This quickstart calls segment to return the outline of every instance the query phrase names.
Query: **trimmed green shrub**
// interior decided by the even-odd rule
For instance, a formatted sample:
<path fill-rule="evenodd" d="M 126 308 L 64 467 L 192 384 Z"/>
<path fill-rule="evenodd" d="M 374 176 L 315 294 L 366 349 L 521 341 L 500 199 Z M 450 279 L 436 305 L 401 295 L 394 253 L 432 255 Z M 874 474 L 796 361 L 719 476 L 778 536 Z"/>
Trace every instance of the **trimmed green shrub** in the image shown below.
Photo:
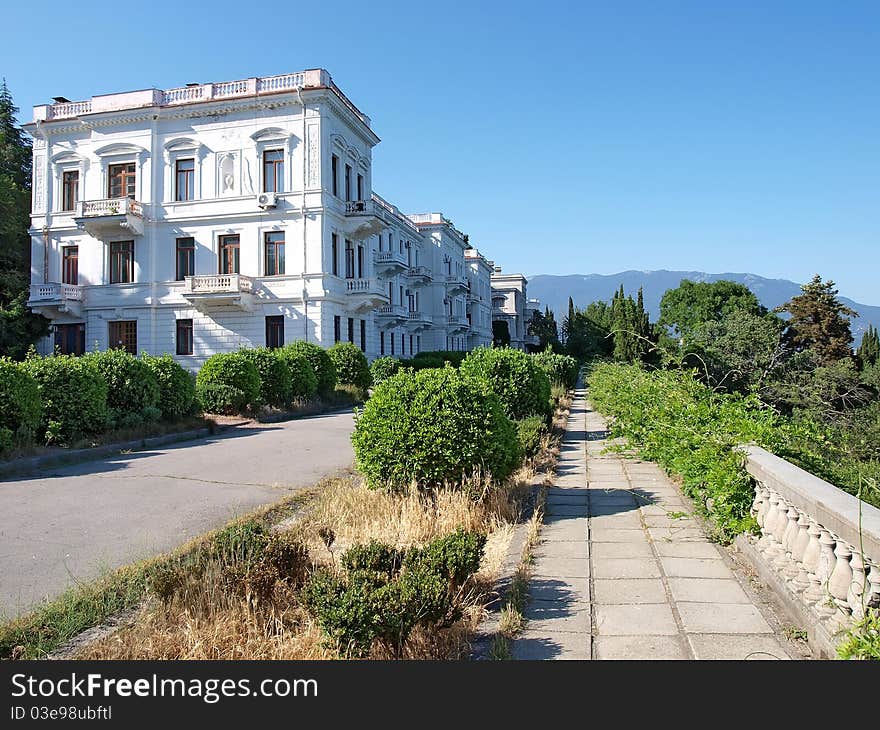
<path fill-rule="evenodd" d="M 401 359 L 401 368 L 411 368 L 415 370 L 433 369 L 445 367 L 445 362 L 441 357 L 435 356 L 427 356 L 416 359 Z"/>
<path fill-rule="evenodd" d="M 260 380 L 260 401 L 264 404 L 280 408 L 288 407 L 293 397 L 293 383 L 290 369 L 285 359 L 278 355 L 276 350 L 260 347 L 261 348 L 241 349 L 238 354 L 253 363 L 259 372 Z"/>
<path fill-rule="evenodd" d="M 291 399 L 310 399 L 314 397 L 317 391 L 317 377 L 311 363 L 303 355 L 297 354 L 292 350 L 287 348 L 275 349 L 276 355 L 286 364 L 291 378 Z"/>
<path fill-rule="evenodd" d="M 369 365 L 363 352 L 355 344 L 346 342 L 339 342 L 328 349 L 327 353 L 332 361 L 336 372 L 338 383 L 346 385 L 353 385 L 362 389 L 368 388 L 372 382 Z"/>
<path fill-rule="evenodd" d="M 221 383 L 196 383 L 195 390 L 196 400 L 200 409 L 207 413 L 227 415 L 233 415 L 241 413 L 247 408 L 248 400 L 244 392 L 239 388 Z"/>
<path fill-rule="evenodd" d="M 486 540 L 484 535 L 467 531 L 463 528 L 458 528 L 455 532 L 433 541 L 421 548 L 413 548 L 406 555 L 403 564 L 404 570 L 410 570 L 418 566 L 423 566 L 440 575 L 453 586 L 461 586 L 468 577 L 479 569 Z"/>
<path fill-rule="evenodd" d="M 170 355 L 166 353 L 160 356 L 141 355 L 141 359 L 149 367 L 157 381 L 159 392 L 159 399 L 158 406 L 161 411 L 163 418 L 171 420 L 183 417 L 192 413 L 195 407 L 195 378 Z"/>
<path fill-rule="evenodd" d="M 151 368 L 143 361 L 123 349 L 117 348 L 108 350 L 89 353 L 85 357 L 101 374 L 107 384 L 107 406 L 118 415 L 134 414 L 144 421 L 144 415 L 151 415 L 155 412 L 143 413 L 148 408 L 155 409 L 159 403 L 160 395 L 158 382 Z"/>
<path fill-rule="evenodd" d="M 216 354 L 208 358 L 198 373 L 196 381 L 198 399 L 204 410 L 215 413 L 229 413 L 242 412 L 246 407 L 258 404 L 260 397 L 261 380 L 258 369 L 248 357 L 239 352 Z M 209 386 L 227 386 L 224 388 L 205 388 Z M 221 407 L 221 410 L 213 410 L 208 406 Z"/>
<path fill-rule="evenodd" d="M 304 341 L 296 341 L 287 345 L 283 349 L 306 358 L 310 364 L 316 376 L 318 394 L 325 395 L 332 393 L 337 381 L 336 371 L 332 361 L 326 351 L 317 344 Z"/>
<path fill-rule="evenodd" d="M 388 356 L 376 358 L 370 365 L 370 372 L 374 386 L 376 386 L 386 379 L 394 375 L 400 370 L 403 365 L 401 360 L 395 357 Z"/>
<path fill-rule="evenodd" d="M 68 444 L 83 436 L 94 435 L 104 430 L 108 419 L 107 396 L 108 390 L 106 380 L 90 358 L 63 355 L 27 359 L 22 366 L 36 381 L 43 406 L 43 417 L 41 423 L 41 435 L 45 434 L 46 440 L 51 443 Z"/>
<path fill-rule="evenodd" d="M 535 415 L 549 418 L 551 413 L 550 398 L 551 388 L 549 378 L 531 356 L 521 351 L 509 348 L 487 348 L 483 347 L 473 351 L 463 360 L 460 369 L 463 374 L 485 380 L 498 396 L 509 418 L 519 420 Z"/>
<path fill-rule="evenodd" d="M 0 443 L 0 453 L 8 450 L 17 443 L 25 443 L 33 438 L 40 426 L 42 409 L 38 384 L 30 374 L 18 364 L 5 357 L 0 357 L 0 430 L 4 434 Z"/>
<path fill-rule="evenodd" d="M 412 358 L 414 362 L 424 361 L 431 362 L 440 362 L 439 367 L 442 367 L 445 362 L 449 362 L 453 367 L 458 368 L 468 353 L 465 351 L 458 351 L 438 350 L 436 351 L 425 351 L 417 353 Z M 435 365 L 430 366 L 435 368 Z"/>
<path fill-rule="evenodd" d="M 351 546 L 340 558 L 341 565 L 348 571 L 369 571 L 387 574 L 389 577 L 399 571 L 403 557 L 398 550 L 373 538 L 369 543 Z"/>
<path fill-rule="evenodd" d="M 522 452 L 527 458 L 531 458 L 537 455 L 541 448 L 543 438 L 547 432 L 547 428 L 545 419 L 539 416 L 533 416 L 517 422 L 517 432 L 519 445 Z"/>
<path fill-rule="evenodd" d="M 405 488 L 414 481 L 421 489 L 431 489 L 447 483 L 460 484 L 476 470 L 488 471 L 496 479 L 503 480 L 517 467 L 520 457 L 515 428 L 505 415 L 498 399 L 485 382 L 463 376 L 451 367 L 414 372 L 401 371 L 378 386 L 364 408 L 356 414 L 356 424 L 352 438 L 358 465 L 371 487 Z"/>
<path fill-rule="evenodd" d="M 549 348 L 547 350 L 531 355 L 534 360 L 548 376 L 552 384 L 557 384 L 569 389 L 576 385 L 580 369 L 579 362 L 573 357 L 552 352 Z"/>

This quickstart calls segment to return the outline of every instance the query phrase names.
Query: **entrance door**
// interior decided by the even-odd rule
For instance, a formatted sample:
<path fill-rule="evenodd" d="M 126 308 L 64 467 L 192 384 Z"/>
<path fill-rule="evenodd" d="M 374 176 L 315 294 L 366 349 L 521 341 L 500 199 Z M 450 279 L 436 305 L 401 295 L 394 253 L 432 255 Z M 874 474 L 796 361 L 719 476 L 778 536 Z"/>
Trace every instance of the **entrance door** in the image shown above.
<path fill-rule="evenodd" d="M 74 323 L 70 324 L 60 324 L 55 326 L 55 332 L 54 343 L 55 347 L 61 354 L 70 355 L 83 355 L 85 351 L 85 327 L 84 323 Z"/>

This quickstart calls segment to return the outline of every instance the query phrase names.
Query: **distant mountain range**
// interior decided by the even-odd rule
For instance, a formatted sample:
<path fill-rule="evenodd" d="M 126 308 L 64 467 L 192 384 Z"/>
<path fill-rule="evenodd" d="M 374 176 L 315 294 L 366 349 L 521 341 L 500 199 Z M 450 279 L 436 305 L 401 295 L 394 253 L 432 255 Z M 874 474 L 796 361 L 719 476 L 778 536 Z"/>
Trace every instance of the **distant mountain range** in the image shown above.
<path fill-rule="evenodd" d="M 537 298 L 553 310 L 560 324 L 567 311 L 569 296 L 579 308 L 597 300 L 610 300 L 622 283 L 626 292 L 635 294 L 639 287 L 643 288 L 644 302 L 654 322 L 659 315 L 659 303 L 664 293 L 669 289 L 678 287 L 683 278 L 701 282 L 712 282 L 720 280 L 729 280 L 745 284 L 768 309 L 775 308 L 801 293 L 800 284 L 782 279 L 770 279 L 747 273 L 731 273 L 711 274 L 695 271 L 639 271 L 631 270 L 609 275 L 594 274 L 557 276 L 553 275 L 535 275 L 528 278 L 528 298 Z M 880 329 L 880 307 L 861 304 L 840 295 L 840 300 L 860 314 L 852 321 L 852 329 L 856 345 L 860 342 L 862 334 L 870 324 Z"/>

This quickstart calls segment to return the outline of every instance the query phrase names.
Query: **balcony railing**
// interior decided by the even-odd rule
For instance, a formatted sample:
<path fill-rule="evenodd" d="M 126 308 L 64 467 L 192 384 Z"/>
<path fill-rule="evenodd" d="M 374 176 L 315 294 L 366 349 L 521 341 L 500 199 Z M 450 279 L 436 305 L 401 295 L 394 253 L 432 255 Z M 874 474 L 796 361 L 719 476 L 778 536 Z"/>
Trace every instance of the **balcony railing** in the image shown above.
<path fill-rule="evenodd" d="M 376 313 L 380 318 L 387 319 L 391 319 L 404 320 L 408 318 L 408 311 L 403 305 L 392 305 L 390 304 L 381 306 L 376 309 Z"/>
<path fill-rule="evenodd" d="M 81 217 L 95 217 L 132 214 L 139 217 L 143 217 L 143 208 L 141 203 L 128 197 L 123 197 L 119 198 L 112 198 L 88 201 L 81 201 Z"/>
<path fill-rule="evenodd" d="M 253 278 L 239 274 L 220 274 L 216 275 L 204 275 L 185 277 L 185 293 L 198 294 L 253 293 Z"/>
<path fill-rule="evenodd" d="M 83 298 L 83 293 L 81 287 L 76 285 L 57 283 L 46 283 L 32 287 L 30 299 L 35 302 L 45 302 L 54 301 L 61 302 L 66 301 L 81 302 Z"/>
<path fill-rule="evenodd" d="M 386 293 L 384 288 L 380 286 L 376 280 L 371 278 L 356 278 L 354 279 L 346 279 L 346 290 L 348 294 L 369 293 L 379 291 Z"/>
<path fill-rule="evenodd" d="M 377 264 L 401 264 L 408 267 L 408 260 L 406 254 L 396 251 L 376 251 L 375 256 L 375 260 Z"/>
<path fill-rule="evenodd" d="M 431 272 L 429 268 L 420 264 L 419 266 L 411 266 L 407 272 L 407 276 L 411 278 L 418 278 L 430 280 L 431 278 Z"/>
<path fill-rule="evenodd" d="M 355 201 L 347 201 L 345 207 L 345 215 L 371 215 L 375 214 L 373 201 L 363 200 L 357 200 Z"/>

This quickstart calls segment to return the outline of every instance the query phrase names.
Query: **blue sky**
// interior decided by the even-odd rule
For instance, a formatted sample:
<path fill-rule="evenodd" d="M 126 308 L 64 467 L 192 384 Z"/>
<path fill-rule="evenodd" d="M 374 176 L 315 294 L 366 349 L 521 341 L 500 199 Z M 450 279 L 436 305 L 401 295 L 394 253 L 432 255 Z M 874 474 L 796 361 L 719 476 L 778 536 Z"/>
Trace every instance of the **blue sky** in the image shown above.
<path fill-rule="evenodd" d="M 381 1 L 283 4 L 219 0 L 201 5 L 161 0 L 147 4 L 44 2 L 7 7 L 0 68 L 24 114 L 57 94 L 78 100 L 95 94 L 154 86 L 162 88 L 325 66 L 349 97 L 370 116 L 382 142 L 374 151 L 375 190 L 408 211 L 442 210 L 488 255 L 507 270 L 528 273 L 611 273 L 626 269 L 677 269 L 743 272 L 804 281 L 817 271 L 837 282 L 842 293 L 866 304 L 880 304 L 880 2 L 627 2 L 390 3 Z"/>

